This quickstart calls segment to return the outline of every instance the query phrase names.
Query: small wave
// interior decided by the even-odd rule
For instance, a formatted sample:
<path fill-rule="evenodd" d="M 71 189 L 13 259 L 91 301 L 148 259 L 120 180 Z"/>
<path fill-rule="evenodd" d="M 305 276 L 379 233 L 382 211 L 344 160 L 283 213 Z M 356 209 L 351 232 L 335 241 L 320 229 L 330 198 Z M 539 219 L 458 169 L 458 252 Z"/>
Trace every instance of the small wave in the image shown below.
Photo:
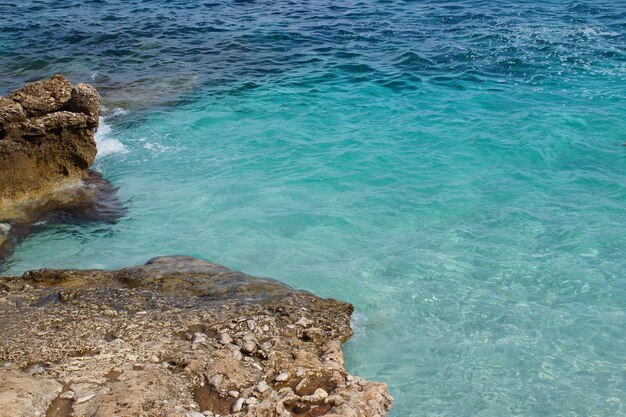
<path fill-rule="evenodd" d="M 100 117 L 100 121 L 98 130 L 95 135 L 95 138 L 98 152 L 96 157 L 101 157 L 117 153 L 127 153 L 127 148 L 121 142 L 116 139 L 111 137 L 111 127 L 106 122 L 106 118 Z"/>
<path fill-rule="evenodd" d="M 356 312 L 352 315 L 350 323 L 354 333 L 352 338 L 354 343 L 359 343 L 365 336 L 367 326 L 368 322 L 368 317 L 362 313 Z"/>
<path fill-rule="evenodd" d="M 127 110 L 120 108 L 116 108 L 111 111 L 111 112 L 107 117 L 107 118 L 120 116 L 125 115 L 128 113 L 128 110 Z"/>
<path fill-rule="evenodd" d="M 156 143 L 150 143 L 148 142 L 143 145 L 143 148 L 150 151 L 154 153 L 161 153 L 170 150 L 170 147 L 166 146 Z"/>
<path fill-rule="evenodd" d="M 434 62 L 427 58 L 421 56 L 413 52 L 408 51 L 402 54 L 395 59 L 395 64 L 400 67 L 414 69 L 429 68 L 434 65 Z"/>

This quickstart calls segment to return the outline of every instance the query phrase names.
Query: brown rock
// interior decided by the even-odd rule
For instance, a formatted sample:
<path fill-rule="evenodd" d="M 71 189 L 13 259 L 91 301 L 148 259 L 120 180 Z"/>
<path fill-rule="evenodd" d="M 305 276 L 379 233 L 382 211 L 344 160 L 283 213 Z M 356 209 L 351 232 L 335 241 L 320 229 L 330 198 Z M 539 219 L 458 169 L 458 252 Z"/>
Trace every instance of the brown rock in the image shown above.
<path fill-rule="evenodd" d="M 72 87 L 71 82 L 61 75 L 54 75 L 51 80 L 43 80 L 27 84 L 23 87 L 10 93 L 8 98 L 20 104 L 24 109 L 29 117 L 36 116 L 40 116 L 49 113 L 59 111 L 67 104 L 71 97 Z"/>
<path fill-rule="evenodd" d="M 26 120 L 26 114 L 24 110 L 20 104 L 14 101 L 4 97 L 0 97 L 0 129 L 2 129 L 1 125 L 2 126 L 7 126 L 8 124 L 22 121 Z M 0 132 L 0 136 L 2 136 L 2 132 Z"/>
<path fill-rule="evenodd" d="M 84 211 L 87 206 L 94 208 L 102 206 L 101 201 L 111 202 L 114 189 L 103 178 L 88 170 L 96 158 L 97 151 L 94 134 L 98 126 L 100 96 L 94 88 L 86 84 L 79 84 L 74 87 L 63 75 L 55 75 L 52 79 L 30 83 L 4 97 L 0 97 L 0 223 L 10 224 L 12 232 L 0 237 L 0 260 L 10 253 L 15 241 L 28 234 L 31 224 L 41 220 L 56 210 L 71 212 L 77 208 Z M 117 210 L 118 217 L 123 214 L 124 210 Z"/>
<path fill-rule="evenodd" d="M 62 386 L 59 382 L 49 378 L 33 376 L 15 369 L 11 368 L 0 369 L 0 416 L 21 417 L 44 416 L 48 406 L 57 395 L 61 392 Z"/>
<path fill-rule="evenodd" d="M 14 415 L 25 415 L 62 400 L 68 408 L 66 415 L 112 416 L 187 416 L 202 412 L 231 416 L 340 416 L 381 417 L 387 414 L 392 401 L 385 385 L 351 376 L 345 371 L 340 347 L 352 334 L 350 327 L 351 305 L 337 300 L 319 298 L 309 293 L 293 290 L 274 280 L 257 278 L 190 257 L 165 257 L 153 259 L 143 266 L 114 271 L 43 270 L 28 272 L 21 277 L 6 277 L 0 285 L 0 299 L 11 300 L 0 307 L 0 364 L 10 362 L 16 378 L 23 378 L 27 387 L 32 385 L 34 393 L 40 384 L 54 384 L 54 396 L 24 396 L 17 405 L 8 388 L 0 386 L 0 411 L 10 406 Z M 254 353 L 241 359 L 232 356 L 234 344 L 222 344 L 217 341 L 226 330 L 236 341 L 250 340 L 250 320 L 254 320 L 256 328 L 264 329 L 261 344 L 271 341 L 271 352 L 267 358 Z M 302 339 L 295 323 L 304 316 L 312 327 L 324 332 L 329 341 L 321 346 L 313 340 Z M 74 392 L 72 399 L 64 401 L 61 386 Z M 205 335 L 201 350 L 197 345 L 198 334 Z M 330 368 L 325 364 L 331 356 L 337 367 Z"/>
<path fill-rule="evenodd" d="M 72 90 L 70 100 L 68 104 L 68 109 L 73 112 L 86 114 L 92 116 L 98 116 L 99 112 L 101 97 L 95 88 L 90 85 L 82 83 L 78 83 Z"/>
<path fill-rule="evenodd" d="M 71 183 L 75 183 L 84 178 L 90 165 L 94 162 L 97 152 L 94 136 L 98 123 L 99 96 L 93 87 L 82 84 L 74 88 L 69 81 L 59 74 L 50 79 L 29 84 L 0 99 L 0 211 L 5 207 L 23 201 L 39 197 Z"/>
<path fill-rule="evenodd" d="M 7 248 L 6 250 L 10 250 L 8 249 L 9 241 L 9 235 L 11 231 L 11 225 L 10 225 L 6 223 L 0 223 L 0 258 L 2 255 L 2 251 L 3 251 L 6 244 Z"/>

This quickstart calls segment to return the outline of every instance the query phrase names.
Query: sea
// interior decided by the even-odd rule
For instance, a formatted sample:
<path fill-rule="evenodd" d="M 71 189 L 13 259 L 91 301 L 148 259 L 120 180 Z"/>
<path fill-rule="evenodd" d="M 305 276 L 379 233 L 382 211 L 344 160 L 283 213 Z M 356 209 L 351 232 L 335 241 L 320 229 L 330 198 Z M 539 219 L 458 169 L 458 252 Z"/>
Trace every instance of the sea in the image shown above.
<path fill-rule="evenodd" d="M 0 0 L 0 95 L 56 72 L 95 86 L 103 96 L 102 122 L 97 135 L 99 153 L 94 167 L 113 183 L 129 212 L 116 223 L 43 224 L 19 246 L 1 274 L 14 275 L 35 268 L 119 268 L 139 264 L 157 255 L 178 254 L 192 255 L 252 274 L 275 278 L 291 286 L 354 303 L 354 337 L 343 347 L 349 372 L 387 384 L 395 400 L 390 416 L 626 416 L 626 0 L 415 0 L 305 1 L 271 0 Z"/>

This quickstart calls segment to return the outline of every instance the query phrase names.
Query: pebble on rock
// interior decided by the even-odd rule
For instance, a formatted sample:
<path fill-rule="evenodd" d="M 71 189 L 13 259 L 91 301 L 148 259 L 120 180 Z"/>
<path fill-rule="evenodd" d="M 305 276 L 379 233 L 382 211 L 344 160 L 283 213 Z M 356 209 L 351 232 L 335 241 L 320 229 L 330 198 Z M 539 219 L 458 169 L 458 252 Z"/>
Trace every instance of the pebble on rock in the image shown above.
<path fill-rule="evenodd" d="M 301 317 L 295 324 L 303 327 L 308 327 L 312 325 L 314 323 L 313 320 L 311 320 L 305 317 Z"/>
<path fill-rule="evenodd" d="M 222 383 L 224 378 L 222 374 L 216 374 L 211 377 L 208 382 L 209 382 L 210 385 L 216 388 L 218 388 L 221 384 Z"/>
<path fill-rule="evenodd" d="M 192 344 L 192 348 L 194 349 L 200 344 L 205 344 L 207 341 L 207 336 L 203 333 L 197 332 L 199 333 L 195 333 L 193 339 Z"/>
<path fill-rule="evenodd" d="M 257 391 L 260 393 L 264 393 L 269 387 L 269 386 L 266 381 L 261 380 L 257 385 Z"/>
<path fill-rule="evenodd" d="M 288 380 L 290 375 L 290 373 L 288 372 L 283 372 L 276 376 L 275 380 L 278 382 L 283 382 Z"/>
<path fill-rule="evenodd" d="M 88 392 L 82 394 L 82 395 L 74 399 L 76 404 L 80 404 L 88 401 L 97 395 L 95 394 L 97 393 L 89 391 L 91 392 Z"/>
<path fill-rule="evenodd" d="M 328 393 L 324 390 L 320 388 L 319 388 L 311 395 L 303 396 L 302 395 L 301 400 L 305 402 L 319 402 L 327 398 L 328 397 Z"/>
<path fill-rule="evenodd" d="M 245 399 L 243 398 L 238 398 L 233 405 L 232 410 L 234 413 L 242 411 L 243 406 Z"/>
<path fill-rule="evenodd" d="M 59 398 L 66 399 L 72 399 L 76 396 L 75 395 L 74 391 L 69 390 L 59 395 Z"/>
<path fill-rule="evenodd" d="M 246 340 L 243 344 L 242 349 L 243 352 L 248 354 L 253 352 L 256 348 L 256 344 L 254 341 L 250 340 Z"/>
<path fill-rule="evenodd" d="M 323 399 L 327 398 L 329 395 L 324 389 L 320 388 L 318 388 L 315 392 L 314 394 Z"/>

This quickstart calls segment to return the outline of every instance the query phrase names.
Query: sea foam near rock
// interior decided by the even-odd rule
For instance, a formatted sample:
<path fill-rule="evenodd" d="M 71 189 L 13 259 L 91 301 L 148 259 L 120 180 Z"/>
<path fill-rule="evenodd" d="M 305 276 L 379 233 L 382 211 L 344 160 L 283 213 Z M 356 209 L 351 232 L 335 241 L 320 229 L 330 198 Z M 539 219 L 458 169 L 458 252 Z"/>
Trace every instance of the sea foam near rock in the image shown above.
<path fill-rule="evenodd" d="M 97 148 L 97 159 L 108 155 L 128 152 L 128 150 L 124 144 L 118 140 L 112 137 L 112 132 L 111 125 L 107 121 L 108 117 L 100 117 L 100 123 L 99 128 L 95 135 L 95 137 Z"/>

